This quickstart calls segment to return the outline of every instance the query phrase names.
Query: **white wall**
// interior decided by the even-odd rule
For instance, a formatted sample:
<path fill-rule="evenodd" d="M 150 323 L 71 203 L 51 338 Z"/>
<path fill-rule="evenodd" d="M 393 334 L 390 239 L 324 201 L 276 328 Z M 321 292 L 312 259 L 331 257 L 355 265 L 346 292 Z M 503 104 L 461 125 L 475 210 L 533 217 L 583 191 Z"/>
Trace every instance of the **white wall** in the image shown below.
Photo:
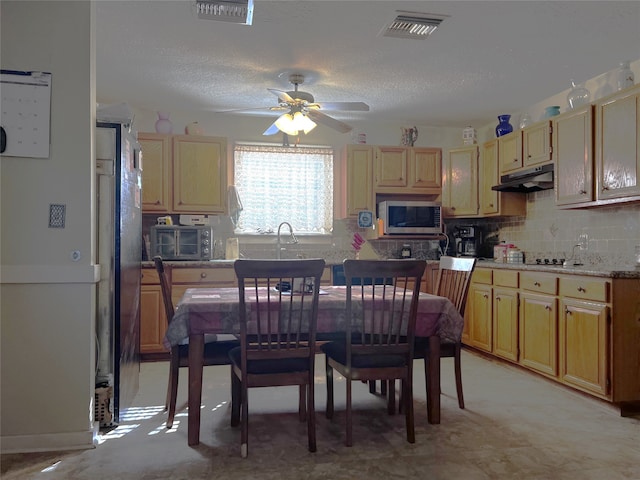
<path fill-rule="evenodd" d="M 1 69 L 46 71 L 52 74 L 50 157 L 46 159 L 7 157 L 0 158 L 1 189 L 0 284 L 1 306 L 1 452 L 92 447 L 94 428 L 92 405 L 94 392 L 94 354 L 95 282 L 99 272 L 94 260 L 93 194 L 94 190 L 93 137 L 95 118 L 95 77 L 94 6 L 92 2 L 47 2 L 2 1 L 0 5 L 1 27 Z M 66 204 L 66 228 L 48 229 L 48 213 L 50 203 Z M 74 263 L 69 256 L 73 250 L 79 250 L 82 258 Z"/>

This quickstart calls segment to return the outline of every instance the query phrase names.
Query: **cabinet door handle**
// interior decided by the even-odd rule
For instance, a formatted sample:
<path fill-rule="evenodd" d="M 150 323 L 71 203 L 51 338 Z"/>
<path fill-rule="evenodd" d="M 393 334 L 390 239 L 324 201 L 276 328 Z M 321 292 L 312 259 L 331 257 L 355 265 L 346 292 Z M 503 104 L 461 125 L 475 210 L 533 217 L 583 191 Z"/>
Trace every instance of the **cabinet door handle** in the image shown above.
<path fill-rule="evenodd" d="M 518 158 L 514 158 L 513 161 L 514 163 L 518 163 Z"/>
<path fill-rule="evenodd" d="M 583 195 L 587 193 L 586 190 L 583 189 L 578 192 L 582 195 Z"/>
<path fill-rule="evenodd" d="M 489 203 L 489 207 L 494 207 L 494 204 L 493 203 Z"/>
<path fill-rule="evenodd" d="M 572 312 L 567 308 L 569 307 L 565 307 L 565 315 L 572 315 Z"/>
<path fill-rule="evenodd" d="M 578 292 L 584 292 L 582 293 L 586 292 L 586 289 L 580 286 L 580 287 L 577 288 Z"/>
<path fill-rule="evenodd" d="M 549 311 L 553 309 L 552 308 L 550 305 L 546 305 L 545 308 L 545 309 Z"/>
<path fill-rule="evenodd" d="M 485 299 L 488 298 L 488 294 L 485 293 L 483 296 Z"/>
<path fill-rule="evenodd" d="M 200 277 L 203 279 L 207 277 L 207 273 L 205 272 L 201 272 Z"/>
<path fill-rule="evenodd" d="M 539 287 L 542 285 L 540 283 L 536 281 L 535 283 L 534 281 L 534 286 Z"/>
<path fill-rule="evenodd" d="M 602 191 L 610 190 L 609 189 L 609 188 L 605 183 L 602 187 Z"/>
<path fill-rule="evenodd" d="M 495 298 L 497 301 L 501 301 L 501 297 L 500 296 L 496 296 Z"/>

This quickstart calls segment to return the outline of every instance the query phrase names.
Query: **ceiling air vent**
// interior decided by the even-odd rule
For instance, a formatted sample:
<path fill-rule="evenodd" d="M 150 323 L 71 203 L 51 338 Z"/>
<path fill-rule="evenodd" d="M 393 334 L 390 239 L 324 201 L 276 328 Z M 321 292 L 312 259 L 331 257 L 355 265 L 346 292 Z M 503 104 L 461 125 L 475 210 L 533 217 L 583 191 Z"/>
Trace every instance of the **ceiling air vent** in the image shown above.
<path fill-rule="evenodd" d="M 382 36 L 399 38 L 416 39 L 425 39 L 434 32 L 444 19 L 448 17 L 447 15 L 440 15 L 425 13 L 402 11 L 396 11 L 397 17 L 382 29 Z"/>
<path fill-rule="evenodd" d="M 221 21 L 248 25 L 252 25 L 253 9 L 254 9 L 253 0 L 199 0 L 194 3 L 198 18 Z"/>

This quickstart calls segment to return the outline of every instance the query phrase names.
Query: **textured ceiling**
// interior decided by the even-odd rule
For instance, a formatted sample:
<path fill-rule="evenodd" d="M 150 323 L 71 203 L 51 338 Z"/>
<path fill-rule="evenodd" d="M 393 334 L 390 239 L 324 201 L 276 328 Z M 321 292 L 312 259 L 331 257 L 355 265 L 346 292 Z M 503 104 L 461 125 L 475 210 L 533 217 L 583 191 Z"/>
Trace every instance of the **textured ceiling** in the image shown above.
<path fill-rule="evenodd" d="M 577 1 L 475 1 L 417 2 L 393 1 L 283 1 L 256 0 L 252 27 L 197 18 L 191 1 L 100 1 L 96 2 L 97 96 L 100 103 L 124 102 L 151 110 L 216 112 L 276 105 L 277 99 L 266 88 L 289 90 L 288 73 L 301 72 L 308 77 L 300 89 L 312 93 L 318 102 L 361 101 L 370 105 L 370 112 L 329 112 L 335 118 L 441 126 L 459 126 L 492 122 L 499 113 L 516 112 L 569 88 L 571 79 L 583 81 L 616 68 L 620 61 L 640 59 L 640 2 Z M 450 16 L 428 40 L 413 40 L 382 37 L 381 29 L 396 16 L 396 9 Z"/>

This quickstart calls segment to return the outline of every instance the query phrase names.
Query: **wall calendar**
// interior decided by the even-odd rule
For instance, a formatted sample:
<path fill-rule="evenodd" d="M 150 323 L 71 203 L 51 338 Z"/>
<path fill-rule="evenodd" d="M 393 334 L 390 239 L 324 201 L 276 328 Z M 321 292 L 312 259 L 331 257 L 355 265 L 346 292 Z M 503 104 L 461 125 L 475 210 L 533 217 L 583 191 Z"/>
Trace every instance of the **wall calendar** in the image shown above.
<path fill-rule="evenodd" d="M 2 129 L 3 145 L 2 155 L 9 156 L 40 158 L 49 158 L 50 136 L 51 75 L 47 72 L 0 70 L 0 125 Z"/>

